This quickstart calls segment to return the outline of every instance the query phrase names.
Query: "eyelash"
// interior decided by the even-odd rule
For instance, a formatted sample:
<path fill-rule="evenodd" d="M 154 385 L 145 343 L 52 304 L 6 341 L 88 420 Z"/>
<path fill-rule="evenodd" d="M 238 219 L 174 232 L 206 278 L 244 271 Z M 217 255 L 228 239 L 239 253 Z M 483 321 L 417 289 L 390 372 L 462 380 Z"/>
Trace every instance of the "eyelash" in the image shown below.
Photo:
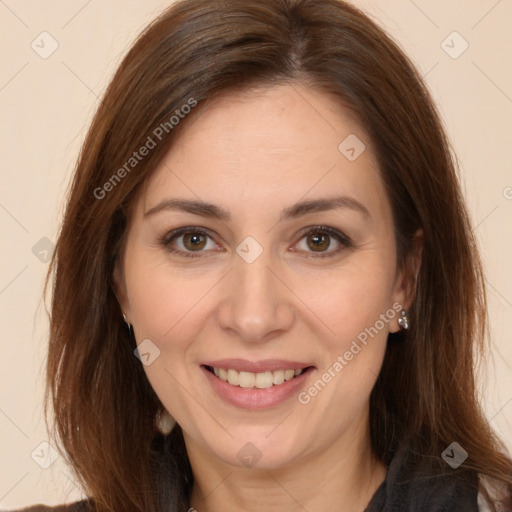
<path fill-rule="evenodd" d="M 336 256 L 342 251 L 347 248 L 353 247 L 353 242 L 349 237 L 338 231 L 328 227 L 320 225 L 312 228 L 304 233 L 299 240 L 299 241 L 311 234 L 320 234 L 327 235 L 336 239 L 342 245 L 337 250 L 317 253 L 311 252 L 311 258 L 323 258 Z M 171 253 L 179 254 L 179 256 L 196 258 L 201 257 L 201 253 L 206 251 L 197 251 L 197 255 L 190 251 L 177 250 L 170 245 L 172 241 L 182 235 L 191 233 L 205 236 L 214 239 L 211 235 L 203 229 L 189 226 L 177 229 L 167 233 L 160 239 L 160 244 Z"/>

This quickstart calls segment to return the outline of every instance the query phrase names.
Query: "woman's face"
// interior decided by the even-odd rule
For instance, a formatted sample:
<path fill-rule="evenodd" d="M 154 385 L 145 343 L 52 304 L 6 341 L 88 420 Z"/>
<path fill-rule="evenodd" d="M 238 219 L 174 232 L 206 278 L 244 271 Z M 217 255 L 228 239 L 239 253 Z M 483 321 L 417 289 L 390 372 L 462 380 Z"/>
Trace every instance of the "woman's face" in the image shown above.
<path fill-rule="evenodd" d="M 381 367 L 389 331 L 398 331 L 397 314 L 406 300 L 402 276 L 396 273 L 396 254 L 391 210 L 368 136 L 331 97 L 296 83 L 218 99 L 192 120 L 148 181 L 134 208 L 121 261 L 114 274 L 124 313 L 133 327 L 148 379 L 163 404 L 182 427 L 189 447 L 237 466 L 281 467 L 305 459 L 341 442 L 350 445 L 357 436 L 367 435 L 369 396 Z M 309 370 L 284 382 L 296 368 Z M 207 369 L 214 366 L 218 377 Z"/>

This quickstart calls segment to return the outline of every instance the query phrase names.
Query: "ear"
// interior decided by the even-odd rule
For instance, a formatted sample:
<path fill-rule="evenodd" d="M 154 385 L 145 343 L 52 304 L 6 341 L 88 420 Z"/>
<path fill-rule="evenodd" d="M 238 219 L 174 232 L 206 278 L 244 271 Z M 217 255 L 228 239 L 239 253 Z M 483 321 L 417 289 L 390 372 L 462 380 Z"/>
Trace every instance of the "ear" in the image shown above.
<path fill-rule="evenodd" d="M 403 309 L 408 310 L 413 302 L 416 294 L 417 280 L 422 261 L 422 256 L 424 241 L 424 234 L 422 229 L 418 229 L 414 235 L 412 242 L 411 248 L 402 269 L 397 277 L 393 293 L 393 304 L 397 303 L 401 306 L 395 317 L 390 323 L 390 332 L 396 332 L 401 329 L 398 323 L 399 312 Z"/>
<path fill-rule="evenodd" d="M 113 272 L 113 281 L 114 293 L 116 296 L 122 311 L 126 316 L 128 322 L 130 323 L 130 312 L 129 303 L 127 295 L 126 283 L 125 278 L 124 271 L 124 267 L 120 258 L 118 254 L 115 261 Z"/>

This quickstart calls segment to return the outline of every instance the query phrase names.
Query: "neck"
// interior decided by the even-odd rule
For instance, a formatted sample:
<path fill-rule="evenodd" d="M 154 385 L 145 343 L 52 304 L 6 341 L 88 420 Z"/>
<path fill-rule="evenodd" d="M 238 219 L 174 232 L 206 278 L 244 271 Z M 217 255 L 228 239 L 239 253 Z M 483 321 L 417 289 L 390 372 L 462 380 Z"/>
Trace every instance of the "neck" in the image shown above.
<path fill-rule="evenodd" d="M 185 442 L 194 477 L 194 482 L 190 502 L 191 509 L 200 512 L 218 512 L 238 509 L 247 512 L 257 512 L 263 510 L 279 510 L 283 512 L 290 512 L 300 509 L 316 512 L 335 509 L 339 512 L 358 511 L 363 512 L 375 492 L 386 476 L 386 467 L 371 452 L 369 426 L 359 435 L 343 436 L 324 450 L 299 459 L 290 464 L 276 468 L 239 468 L 225 463 L 211 454 L 207 454 L 194 440 L 185 435 Z"/>

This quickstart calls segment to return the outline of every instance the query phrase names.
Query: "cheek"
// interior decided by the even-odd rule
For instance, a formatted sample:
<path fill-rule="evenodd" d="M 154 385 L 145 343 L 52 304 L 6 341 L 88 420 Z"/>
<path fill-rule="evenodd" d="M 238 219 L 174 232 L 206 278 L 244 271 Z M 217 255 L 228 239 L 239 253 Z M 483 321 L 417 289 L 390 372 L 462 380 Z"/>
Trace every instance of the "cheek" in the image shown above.
<path fill-rule="evenodd" d="M 178 343 L 181 338 L 179 334 L 189 323 L 192 316 L 196 319 L 201 310 L 198 306 L 204 296 L 214 283 L 214 279 L 205 275 L 204 278 L 194 277 L 185 271 L 180 271 L 165 264 L 153 264 L 150 259 L 143 259 L 142 254 L 140 258 L 134 258 L 132 268 L 137 269 L 127 275 L 127 285 L 132 313 L 134 327 L 136 331 L 137 339 L 149 338 L 164 348 L 172 340 Z"/>
<path fill-rule="evenodd" d="M 308 280 L 309 292 L 306 296 L 306 288 L 299 289 L 298 295 L 307 297 L 307 306 L 318 315 L 317 327 L 327 334 L 321 339 L 322 366 L 317 373 L 320 379 L 319 390 L 326 383 L 326 392 L 322 391 L 322 397 L 316 405 L 337 404 L 335 410 L 354 411 L 364 403 L 374 384 L 383 360 L 391 320 L 398 314 L 392 307 L 392 292 L 394 271 L 393 260 L 376 251 L 368 251 L 342 269 L 314 280 Z"/>
<path fill-rule="evenodd" d="M 149 338 L 153 344 L 151 350 L 158 355 L 147 365 L 142 366 L 153 389 L 163 404 L 182 425 L 186 425 L 189 431 L 196 432 L 196 427 L 189 419 L 197 416 L 198 412 L 194 407 L 200 397 L 194 396 L 194 400 L 190 400 L 190 392 L 185 392 L 183 384 L 190 381 L 191 366 L 187 363 L 193 360 L 194 341 L 207 320 L 207 314 L 205 310 L 205 295 L 218 279 L 211 276 L 192 276 L 188 273 L 174 269 L 168 265 L 160 263 L 155 264 L 141 253 L 139 257 L 135 254 L 130 262 L 132 271 L 126 274 L 126 279 L 135 336 L 138 344 Z"/>
<path fill-rule="evenodd" d="M 382 267 L 379 272 L 340 274 L 335 278 L 323 282 L 323 287 L 317 287 L 312 295 L 310 305 L 329 328 L 330 334 L 320 340 L 319 353 L 323 355 L 315 379 L 311 384 L 299 397 L 299 402 L 305 406 L 302 412 L 306 421 L 313 417 L 321 417 L 325 426 L 317 427 L 336 435 L 348 428 L 351 421 L 362 413 L 380 370 L 384 356 L 390 324 L 389 321 L 396 313 L 390 305 L 389 280 Z"/>
<path fill-rule="evenodd" d="M 375 324 L 383 313 L 390 309 L 392 298 L 393 274 L 386 258 L 377 258 L 375 254 L 367 254 L 351 264 L 336 271 L 330 271 L 322 275 L 317 273 L 315 278 L 297 279 L 294 287 L 298 296 L 303 297 L 307 307 L 317 315 L 317 321 L 323 324 L 333 349 L 341 349 L 361 332 Z M 383 329 L 387 335 L 388 329 L 388 322 Z"/>

